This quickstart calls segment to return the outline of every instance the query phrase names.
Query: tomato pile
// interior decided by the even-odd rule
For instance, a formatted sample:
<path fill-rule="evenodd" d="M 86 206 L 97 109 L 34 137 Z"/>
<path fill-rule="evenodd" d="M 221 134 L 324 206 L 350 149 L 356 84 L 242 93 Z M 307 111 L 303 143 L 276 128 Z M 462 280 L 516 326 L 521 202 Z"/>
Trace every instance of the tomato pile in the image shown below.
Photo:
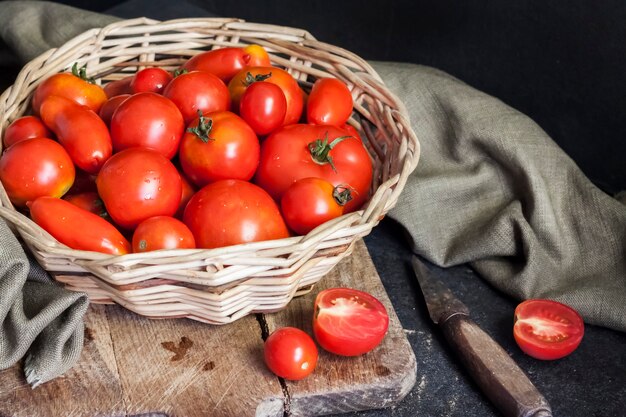
<path fill-rule="evenodd" d="M 87 77 L 85 69 L 74 65 L 71 72 L 54 74 L 43 81 L 32 95 L 32 115 L 21 117 L 8 126 L 3 137 L 5 150 L 0 159 L 0 179 L 12 203 L 58 240 L 74 249 L 98 251 L 117 255 L 161 249 L 186 248 L 213 248 L 307 233 L 324 222 L 360 208 L 368 198 L 373 172 L 371 159 L 355 129 L 346 123 L 353 110 L 352 96 L 346 84 L 334 78 L 318 78 L 308 95 L 288 72 L 271 64 L 265 48 L 255 45 L 204 51 L 186 61 L 174 74 L 159 67 L 146 68 L 100 87 Z"/>

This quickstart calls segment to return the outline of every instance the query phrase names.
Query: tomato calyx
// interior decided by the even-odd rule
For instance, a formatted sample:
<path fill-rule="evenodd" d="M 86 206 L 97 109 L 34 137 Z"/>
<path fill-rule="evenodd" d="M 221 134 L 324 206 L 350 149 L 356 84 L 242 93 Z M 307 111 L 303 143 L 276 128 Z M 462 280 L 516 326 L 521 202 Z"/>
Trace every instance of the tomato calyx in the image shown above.
<path fill-rule="evenodd" d="M 173 76 L 174 78 L 179 77 L 177 76 L 181 75 L 185 74 L 189 72 L 187 69 L 183 68 L 178 68 L 174 71 Z"/>
<path fill-rule="evenodd" d="M 91 84 L 95 84 L 95 81 L 93 77 L 88 77 L 87 74 L 86 69 L 86 65 L 81 66 L 83 67 L 78 67 L 78 63 L 76 61 L 72 66 L 71 71 L 72 75 L 73 75 Z"/>
<path fill-rule="evenodd" d="M 352 192 L 356 192 L 353 188 L 348 185 L 341 184 L 333 188 L 333 197 L 336 202 L 341 206 L 343 206 L 353 199 Z"/>
<path fill-rule="evenodd" d="M 272 73 L 270 72 L 266 74 L 258 74 L 254 76 L 249 72 L 247 72 L 246 76 L 242 83 L 246 88 L 255 82 L 260 82 L 264 81 L 272 76 Z"/>
<path fill-rule="evenodd" d="M 308 144 L 309 150 L 314 161 L 320 165 L 328 163 L 331 167 L 336 174 L 337 171 L 332 158 L 329 153 L 335 146 L 344 140 L 353 136 L 344 136 L 338 137 L 329 143 L 328 132 L 326 132 L 323 139 L 316 139 Z"/>
<path fill-rule="evenodd" d="M 194 134 L 199 138 L 202 142 L 207 143 L 211 140 L 215 140 L 209 136 L 211 132 L 213 125 L 213 120 L 210 118 L 205 118 L 201 111 L 198 109 L 198 125 L 195 127 L 191 127 L 187 128 L 187 132 Z"/>

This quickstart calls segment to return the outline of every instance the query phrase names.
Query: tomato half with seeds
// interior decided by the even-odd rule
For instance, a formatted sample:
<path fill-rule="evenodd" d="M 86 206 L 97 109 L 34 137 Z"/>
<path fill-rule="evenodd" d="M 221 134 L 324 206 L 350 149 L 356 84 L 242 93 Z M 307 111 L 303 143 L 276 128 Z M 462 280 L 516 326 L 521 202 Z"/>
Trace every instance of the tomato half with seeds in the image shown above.
<path fill-rule="evenodd" d="M 572 353 L 581 343 L 584 333 L 584 323 L 577 311 L 566 305 L 555 301 L 544 299 L 531 299 L 520 303 L 515 310 L 513 331 L 516 342 L 525 353 L 537 359 L 546 360 L 553 360 L 562 358 Z"/>
<path fill-rule="evenodd" d="M 349 288 L 332 288 L 321 291 L 316 297 L 314 309 L 313 329 L 315 337 L 320 346 L 331 353 L 344 356 L 356 356 L 364 354 L 370 351 L 380 344 L 388 329 L 389 319 L 386 309 L 380 301 L 373 296 L 365 292 Z"/>
<path fill-rule="evenodd" d="M 317 348 L 311 337 L 306 333 L 298 328 L 290 327 L 284 327 L 276 330 L 266 339 L 264 346 L 264 355 L 265 363 L 272 372 L 278 376 L 288 380 L 301 380 L 313 372 L 317 364 L 318 354 Z"/>

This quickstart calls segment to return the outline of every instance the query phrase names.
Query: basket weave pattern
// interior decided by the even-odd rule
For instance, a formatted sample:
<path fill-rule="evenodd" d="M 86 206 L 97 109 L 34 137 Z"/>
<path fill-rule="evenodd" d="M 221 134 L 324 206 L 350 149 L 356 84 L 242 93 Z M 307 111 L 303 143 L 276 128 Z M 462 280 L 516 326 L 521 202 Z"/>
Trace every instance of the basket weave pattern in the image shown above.
<path fill-rule="evenodd" d="M 386 87 L 376 72 L 363 59 L 343 49 L 317 41 L 306 30 L 246 22 L 236 19 L 188 19 L 163 22 L 142 18 L 123 21 L 86 32 L 57 49 L 50 50 L 27 64 L 19 74 L 14 85 L 0 95 L 0 133 L 12 121 L 28 112 L 32 93 L 39 83 L 54 73 L 68 69 L 76 61 L 102 84 L 125 77 L 144 67 L 157 66 L 173 71 L 191 56 L 206 50 L 230 46 L 243 46 L 254 43 L 265 47 L 274 65 L 284 68 L 296 78 L 306 90 L 319 77 L 335 77 L 346 82 L 352 93 L 355 111 L 349 123 L 359 131 L 372 159 L 374 175 L 370 199 L 362 209 L 321 225 L 307 235 L 214 249 L 168 250 L 115 256 L 94 252 L 74 250 L 60 243 L 27 217 L 14 209 L 0 183 L 0 214 L 20 236 L 42 266 L 69 289 L 87 292 L 92 302 L 103 303 L 115 302 L 141 315 L 157 318 L 184 317 L 215 324 L 226 324 L 251 313 L 276 311 L 284 307 L 294 296 L 307 291 L 353 249 L 354 243 L 369 232 L 395 204 L 408 176 L 416 166 L 419 158 L 419 143 L 412 129 L 404 106 Z"/>

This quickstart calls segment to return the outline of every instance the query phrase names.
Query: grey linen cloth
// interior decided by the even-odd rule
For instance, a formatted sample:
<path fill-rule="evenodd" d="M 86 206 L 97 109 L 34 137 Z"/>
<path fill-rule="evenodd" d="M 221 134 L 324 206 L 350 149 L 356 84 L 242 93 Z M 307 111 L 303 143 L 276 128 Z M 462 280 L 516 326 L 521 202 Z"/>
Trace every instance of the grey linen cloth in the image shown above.
<path fill-rule="evenodd" d="M 559 147 L 530 119 L 499 101 L 440 71 L 412 64 L 372 63 L 390 88 L 406 105 L 422 147 L 422 158 L 390 216 L 404 225 L 412 238 L 415 252 L 442 266 L 470 263 L 482 276 L 500 290 L 521 300 L 533 297 L 553 298 L 571 305 L 581 313 L 587 322 L 626 331 L 626 207 L 594 186 Z M 82 334 L 80 295 L 71 295 L 49 283 L 37 283 L 51 290 L 39 292 L 30 289 L 30 281 L 24 282 L 26 263 L 17 268 L 11 267 L 2 276 L 0 311 L 27 310 L 54 323 L 64 323 L 65 335 L 37 350 L 32 347 L 25 371 L 43 381 L 67 370 L 78 357 Z M 83 11 L 50 2 L 0 2 L 0 36 L 24 62 L 90 28 L 106 25 L 116 18 Z M 1 314 L 2 328 L 8 330 L 0 342 L 0 368 L 9 366 L 23 355 L 33 341 L 19 339 L 15 330 L 26 322 L 24 316 Z M 51 309 L 47 306 L 75 296 L 74 310 Z M 57 325 L 34 327 L 31 333 L 61 334 Z M 58 358 L 44 368 L 28 368 L 39 358 Z M 4 272 L 15 260 L 15 249 L 0 260 Z M 11 241 L 8 230 L 0 229 L 1 239 Z M 5 287 L 11 288 L 10 297 L 5 296 Z"/>

